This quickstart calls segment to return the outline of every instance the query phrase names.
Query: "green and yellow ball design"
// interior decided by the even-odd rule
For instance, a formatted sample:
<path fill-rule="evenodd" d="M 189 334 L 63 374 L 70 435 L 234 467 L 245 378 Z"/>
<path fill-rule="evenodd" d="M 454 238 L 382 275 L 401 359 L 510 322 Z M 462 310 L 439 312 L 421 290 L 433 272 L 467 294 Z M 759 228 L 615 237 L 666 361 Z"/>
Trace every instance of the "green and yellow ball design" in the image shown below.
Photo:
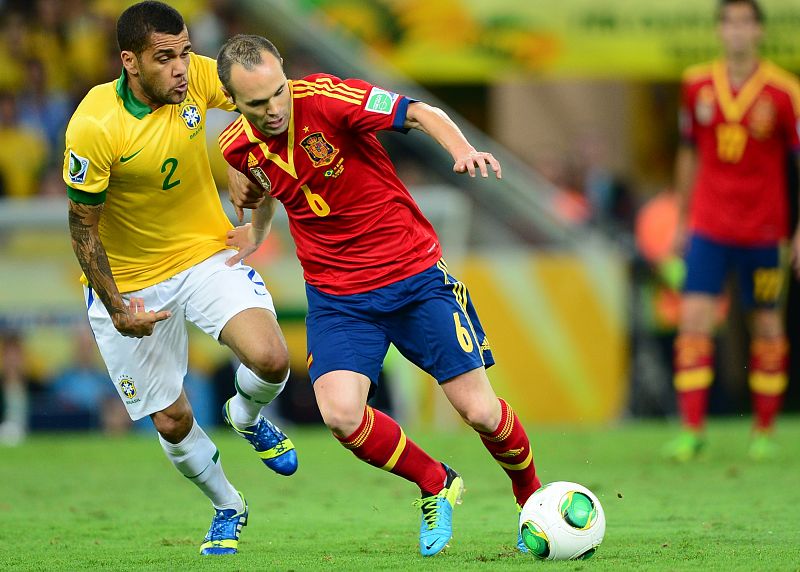
<path fill-rule="evenodd" d="M 597 518 L 597 510 L 592 500 L 586 494 L 579 492 L 573 491 L 566 494 L 563 499 L 560 506 L 560 511 L 563 518 L 569 525 L 578 530 L 586 530 L 593 526 Z"/>
<path fill-rule="evenodd" d="M 522 526 L 521 531 L 523 542 L 533 556 L 544 560 L 550 553 L 550 544 L 546 534 L 532 521 L 526 521 Z"/>

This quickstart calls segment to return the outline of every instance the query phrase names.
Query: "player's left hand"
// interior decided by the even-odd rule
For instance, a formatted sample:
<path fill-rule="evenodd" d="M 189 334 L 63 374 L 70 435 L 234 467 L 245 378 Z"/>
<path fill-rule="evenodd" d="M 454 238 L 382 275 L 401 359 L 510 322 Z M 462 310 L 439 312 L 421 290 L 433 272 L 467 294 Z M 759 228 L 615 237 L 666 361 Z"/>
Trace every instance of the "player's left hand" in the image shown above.
<path fill-rule="evenodd" d="M 495 174 L 497 179 L 502 179 L 502 172 L 500 164 L 490 153 L 473 150 L 462 156 L 458 157 L 453 167 L 453 171 L 457 173 L 468 173 L 470 177 L 476 177 L 476 167 L 483 178 L 487 178 L 489 175 L 488 169 L 490 168 Z"/>
<path fill-rule="evenodd" d="M 798 280 L 800 280 L 800 227 L 795 233 L 792 238 L 791 251 L 791 261 L 794 272 Z"/>
<path fill-rule="evenodd" d="M 257 250 L 260 245 L 268 233 L 268 229 L 259 231 L 250 223 L 235 228 L 228 231 L 226 238 L 226 245 L 237 249 L 238 253 L 226 260 L 226 265 L 233 266 L 238 263 Z"/>

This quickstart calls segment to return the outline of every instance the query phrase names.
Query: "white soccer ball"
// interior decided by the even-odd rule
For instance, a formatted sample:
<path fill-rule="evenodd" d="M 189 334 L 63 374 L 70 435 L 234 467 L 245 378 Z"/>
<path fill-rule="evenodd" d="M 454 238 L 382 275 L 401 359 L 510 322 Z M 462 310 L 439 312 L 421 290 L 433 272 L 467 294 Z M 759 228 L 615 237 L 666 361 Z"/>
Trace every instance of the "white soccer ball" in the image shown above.
<path fill-rule="evenodd" d="M 606 522 L 602 506 L 596 496 L 584 486 L 576 483 L 559 481 L 547 484 L 536 491 L 525 504 L 520 514 L 519 526 L 523 541 L 533 555 L 539 559 L 556 560 L 587 559 L 594 554 L 604 537 Z"/>

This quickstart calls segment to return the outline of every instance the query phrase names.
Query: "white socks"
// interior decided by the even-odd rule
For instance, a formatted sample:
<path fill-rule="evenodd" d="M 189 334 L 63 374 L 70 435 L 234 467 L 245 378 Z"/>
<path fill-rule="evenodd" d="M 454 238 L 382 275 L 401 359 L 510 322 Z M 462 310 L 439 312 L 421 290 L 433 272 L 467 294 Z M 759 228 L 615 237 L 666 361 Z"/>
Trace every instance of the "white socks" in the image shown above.
<path fill-rule="evenodd" d="M 219 451 L 207 435 L 194 420 L 193 425 L 187 436 L 180 442 L 176 444 L 169 443 L 159 434 L 160 443 L 167 456 L 179 471 L 197 486 L 211 501 L 214 507 L 218 509 L 226 509 L 233 508 L 240 512 L 245 509 L 241 497 L 225 476 L 219 458 Z"/>
<path fill-rule="evenodd" d="M 263 380 L 257 376 L 249 369 L 241 364 L 237 370 L 235 379 L 236 389 L 236 394 L 229 402 L 230 419 L 237 428 L 243 429 L 256 423 L 259 414 L 262 408 L 274 400 L 284 388 L 289 377 L 289 372 L 280 383 L 273 383 Z"/>

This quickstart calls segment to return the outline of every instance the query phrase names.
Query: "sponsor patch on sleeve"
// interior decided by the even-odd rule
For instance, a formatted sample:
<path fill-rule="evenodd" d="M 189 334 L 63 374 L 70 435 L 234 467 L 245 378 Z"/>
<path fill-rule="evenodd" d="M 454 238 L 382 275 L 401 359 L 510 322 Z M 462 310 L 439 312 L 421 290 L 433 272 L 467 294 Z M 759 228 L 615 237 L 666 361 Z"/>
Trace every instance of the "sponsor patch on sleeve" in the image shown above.
<path fill-rule="evenodd" d="M 383 114 L 390 115 L 392 111 L 395 101 L 399 98 L 398 94 L 391 92 L 385 90 L 377 87 L 373 87 L 369 95 L 365 108 L 366 111 Z"/>
<path fill-rule="evenodd" d="M 82 184 L 85 182 L 86 176 L 90 162 L 85 158 L 78 155 L 71 150 L 69 152 L 69 171 L 68 173 L 70 182 L 77 184 Z"/>

